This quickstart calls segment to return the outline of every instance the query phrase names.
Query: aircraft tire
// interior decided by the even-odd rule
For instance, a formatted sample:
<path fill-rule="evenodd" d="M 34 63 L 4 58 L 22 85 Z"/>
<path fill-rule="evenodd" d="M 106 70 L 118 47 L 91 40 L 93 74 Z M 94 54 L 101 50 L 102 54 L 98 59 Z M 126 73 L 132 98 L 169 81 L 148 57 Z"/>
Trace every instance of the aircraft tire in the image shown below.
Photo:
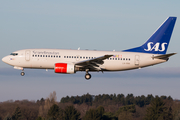
<path fill-rule="evenodd" d="M 89 80 L 91 78 L 91 74 L 86 74 L 85 77 L 86 80 Z"/>
<path fill-rule="evenodd" d="M 23 72 L 21 72 L 21 76 L 24 76 L 26 74 Z"/>

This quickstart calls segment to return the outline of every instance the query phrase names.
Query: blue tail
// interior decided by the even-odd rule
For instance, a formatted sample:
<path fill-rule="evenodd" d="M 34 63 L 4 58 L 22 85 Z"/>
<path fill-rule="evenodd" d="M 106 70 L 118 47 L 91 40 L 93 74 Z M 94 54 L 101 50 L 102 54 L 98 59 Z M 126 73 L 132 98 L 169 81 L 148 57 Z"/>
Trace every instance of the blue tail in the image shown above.
<path fill-rule="evenodd" d="M 176 21 L 177 17 L 169 17 L 155 32 L 142 46 L 130 49 L 124 50 L 122 51 L 127 52 L 139 52 L 143 53 L 160 54 L 166 54 L 166 53 L 169 43 L 173 29 Z"/>

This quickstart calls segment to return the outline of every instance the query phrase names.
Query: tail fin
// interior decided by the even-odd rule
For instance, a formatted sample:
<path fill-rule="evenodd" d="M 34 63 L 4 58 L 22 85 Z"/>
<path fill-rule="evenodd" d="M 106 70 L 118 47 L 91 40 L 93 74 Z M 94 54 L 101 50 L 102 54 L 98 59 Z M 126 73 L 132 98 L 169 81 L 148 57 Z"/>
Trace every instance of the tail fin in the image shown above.
<path fill-rule="evenodd" d="M 166 53 L 169 43 L 171 36 L 176 20 L 177 17 L 170 17 L 165 20 L 165 21 L 155 32 L 142 46 L 130 49 L 124 50 L 122 51 L 127 52 L 140 52 L 144 53 L 159 54 L 166 54 Z"/>

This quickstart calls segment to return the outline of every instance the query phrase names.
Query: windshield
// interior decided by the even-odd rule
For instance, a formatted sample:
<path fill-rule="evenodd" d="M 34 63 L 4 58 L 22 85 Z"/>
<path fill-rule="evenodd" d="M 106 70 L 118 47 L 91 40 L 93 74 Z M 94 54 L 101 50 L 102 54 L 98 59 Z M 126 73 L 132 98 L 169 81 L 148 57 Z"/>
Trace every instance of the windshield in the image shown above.
<path fill-rule="evenodd" d="M 19 54 L 17 53 L 11 53 L 10 55 L 11 55 L 15 56 Z"/>

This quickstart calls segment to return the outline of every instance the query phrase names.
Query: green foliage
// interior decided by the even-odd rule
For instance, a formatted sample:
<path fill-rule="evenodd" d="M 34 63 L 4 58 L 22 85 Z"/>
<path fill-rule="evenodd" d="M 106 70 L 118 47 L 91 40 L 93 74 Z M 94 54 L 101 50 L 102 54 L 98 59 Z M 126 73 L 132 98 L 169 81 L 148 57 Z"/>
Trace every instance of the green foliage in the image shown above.
<path fill-rule="evenodd" d="M 99 106 L 96 110 L 98 114 L 99 114 L 103 115 L 105 111 L 104 108 L 105 107 Z"/>
<path fill-rule="evenodd" d="M 21 107 L 17 107 L 15 110 L 15 111 L 12 116 L 12 120 L 18 120 L 22 118 L 22 114 L 20 108 Z"/>
<path fill-rule="evenodd" d="M 60 114 L 60 109 L 58 105 L 54 104 L 53 107 L 52 105 L 48 112 L 48 117 L 53 119 L 54 120 L 58 119 L 58 118 Z"/>
<path fill-rule="evenodd" d="M 118 120 L 118 116 L 117 118 L 113 113 L 109 112 L 105 113 L 103 115 L 103 120 Z"/>
<path fill-rule="evenodd" d="M 84 120 L 96 120 L 99 116 L 96 111 L 96 109 L 89 109 L 86 113 L 83 119 Z"/>
<path fill-rule="evenodd" d="M 123 105 L 125 105 L 125 96 L 122 94 L 118 94 L 116 98 L 116 102 L 119 102 Z"/>
<path fill-rule="evenodd" d="M 151 94 L 152 95 L 148 95 L 145 99 L 145 105 L 149 105 L 150 103 L 154 98 L 155 97 Z"/>
<path fill-rule="evenodd" d="M 40 116 L 35 120 L 46 120 Z"/>
<path fill-rule="evenodd" d="M 128 105 L 120 107 L 118 111 L 116 112 L 116 116 L 118 116 L 118 120 L 131 120 L 133 116 L 133 113 L 137 112 L 136 111 L 135 105 Z"/>
<path fill-rule="evenodd" d="M 104 107 L 100 106 L 96 109 L 91 109 L 88 111 L 86 113 L 83 119 L 86 120 L 104 120 L 103 117 L 104 111 L 105 113 Z M 104 117 L 105 117 L 105 116 L 104 115 Z"/>
<path fill-rule="evenodd" d="M 120 113 L 124 112 L 135 113 L 136 111 L 135 105 L 128 105 L 120 107 L 116 114 L 118 115 Z"/>
<path fill-rule="evenodd" d="M 126 97 L 126 102 L 125 100 L 126 104 L 127 105 L 131 105 L 135 103 L 135 100 L 133 94 L 128 94 Z"/>
<path fill-rule="evenodd" d="M 139 107 L 143 107 L 145 104 L 145 96 L 140 96 L 142 97 L 139 96 L 135 98 L 135 104 L 139 106 Z"/>
<path fill-rule="evenodd" d="M 161 98 L 157 96 L 156 97 L 151 103 L 149 107 L 147 108 L 146 113 L 145 120 L 173 120 L 172 110 L 170 106 L 169 110 L 165 105 L 165 104 L 162 99 L 163 98 Z"/>
<path fill-rule="evenodd" d="M 179 110 L 180 106 L 180 101 L 175 101 L 169 96 L 162 96 L 158 97 L 163 101 L 155 105 L 155 98 L 151 95 L 144 96 L 144 95 L 135 97 L 132 93 L 125 96 L 122 94 L 102 94 L 94 96 L 87 93 L 82 96 L 78 96 L 66 97 L 61 99 L 61 103 L 54 102 L 50 104 L 46 100 L 42 98 L 36 101 L 37 102 L 25 100 L 19 101 L 12 101 L 2 102 L 0 105 L 0 120 L 26 120 L 24 119 L 31 120 L 76 120 L 80 119 L 87 120 L 118 120 L 116 119 L 122 120 L 141 119 L 145 118 L 147 120 L 151 118 L 148 116 L 155 117 L 151 119 L 155 119 L 156 113 L 152 113 L 148 111 L 152 110 L 157 112 L 159 110 L 158 114 L 159 114 L 158 120 L 164 119 L 166 120 L 179 119 L 180 114 Z M 73 106 L 77 106 L 79 112 L 73 107 Z M 48 100 L 51 100 L 50 98 L 55 98 L 52 96 L 50 96 Z M 67 106 L 73 103 L 77 105 Z M 82 114 L 81 119 L 80 117 L 80 113 Z M 107 110 L 105 112 L 104 106 Z M 95 109 L 88 109 L 90 108 L 97 108 Z M 88 111 L 85 114 L 84 111 Z M 157 107 L 152 107 L 153 105 Z M 166 106 L 165 104 L 164 102 L 166 102 Z M 157 99 L 157 95 L 156 98 Z"/>
<path fill-rule="evenodd" d="M 80 116 L 80 112 L 77 111 L 74 107 L 75 106 L 67 106 L 64 111 L 64 120 L 79 120 Z"/>
<path fill-rule="evenodd" d="M 96 109 L 91 109 L 88 111 L 86 113 L 83 119 L 84 120 L 103 120 L 104 108 L 101 106 L 100 106 Z"/>
<path fill-rule="evenodd" d="M 152 95 L 148 95 L 146 98 L 144 95 L 135 97 L 134 96 L 133 94 L 128 94 L 126 97 L 122 94 L 117 94 L 119 95 L 113 94 L 109 95 L 107 94 L 97 95 L 94 97 L 94 101 L 92 96 L 93 95 L 91 95 L 87 93 L 87 94 L 82 96 L 78 96 L 74 97 L 75 96 L 69 97 L 70 96 L 64 97 L 61 99 L 61 103 L 66 103 L 70 102 L 74 104 L 81 104 L 86 103 L 88 105 L 92 105 L 93 103 L 97 105 L 103 105 L 103 103 L 108 103 L 105 101 L 109 101 L 109 105 L 111 103 L 118 104 L 116 103 L 123 105 L 132 105 L 134 104 L 139 106 L 140 107 L 144 107 L 145 105 L 149 105 L 150 103 L 154 98 Z M 169 96 L 170 97 L 163 96 L 160 97 L 163 99 L 170 100 L 174 100 Z"/>
<path fill-rule="evenodd" d="M 82 95 L 81 97 L 77 96 L 76 97 L 72 96 L 72 97 L 67 96 L 62 98 L 60 102 L 63 103 L 72 102 L 70 103 L 76 104 L 80 104 L 85 103 L 91 105 L 92 105 L 92 100 L 93 102 L 92 96 L 92 94 L 91 96 L 88 92 L 86 95 Z"/>

